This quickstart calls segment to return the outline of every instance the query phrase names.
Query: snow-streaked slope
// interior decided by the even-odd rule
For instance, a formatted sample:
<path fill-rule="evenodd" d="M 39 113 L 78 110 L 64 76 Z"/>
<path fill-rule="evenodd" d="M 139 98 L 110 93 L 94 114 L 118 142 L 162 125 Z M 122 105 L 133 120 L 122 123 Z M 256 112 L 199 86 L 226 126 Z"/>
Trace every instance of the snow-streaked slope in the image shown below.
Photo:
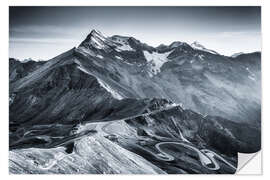
<path fill-rule="evenodd" d="M 104 42 L 106 41 L 106 37 L 98 31 L 95 30 L 91 32 L 92 34 L 92 36 L 90 38 L 89 44 L 90 43 L 95 47 L 99 49 L 103 49 L 107 46 L 106 45 Z"/>
<path fill-rule="evenodd" d="M 100 79 L 98 79 L 99 84 L 110 93 L 111 93 L 111 94 L 114 98 L 120 100 L 124 98 L 118 93 L 118 92 L 114 90 L 108 85 Z"/>
<path fill-rule="evenodd" d="M 122 45 L 117 47 L 117 50 L 120 51 L 134 51 L 134 49 L 133 49 L 127 44 L 122 44 Z"/>
<path fill-rule="evenodd" d="M 108 85 L 103 81 L 101 79 L 97 78 L 97 80 L 101 87 L 102 87 L 108 92 L 116 99 L 120 100 L 123 99 L 123 95 L 122 97 L 118 92 L 114 90 Z M 88 71 L 90 70 L 88 70 L 82 66 L 82 64 L 77 60 L 75 60 L 76 64 L 78 64 L 78 69 L 79 69 L 83 72 L 90 75 L 94 75 Z M 102 58 L 104 57 L 100 57 L 98 58 Z"/>
<path fill-rule="evenodd" d="M 116 48 L 117 51 L 134 51 L 134 49 L 129 45 L 128 41 L 129 37 L 118 36 L 114 36 L 114 37 L 110 39 L 117 45 Z"/>
<path fill-rule="evenodd" d="M 249 73 L 248 78 L 253 81 L 256 81 L 256 75 L 252 72 L 251 71 L 247 66 L 246 69 L 248 72 Z"/>

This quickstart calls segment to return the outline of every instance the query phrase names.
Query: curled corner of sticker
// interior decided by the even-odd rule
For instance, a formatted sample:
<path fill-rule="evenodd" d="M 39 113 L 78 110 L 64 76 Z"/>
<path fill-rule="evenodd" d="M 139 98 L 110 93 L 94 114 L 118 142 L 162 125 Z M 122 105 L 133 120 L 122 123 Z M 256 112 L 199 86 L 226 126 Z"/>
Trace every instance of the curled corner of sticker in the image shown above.
<path fill-rule="evenodd" d="M 238 153 L 238 163 L 237 167 L 236 174 L 249 175 L 260 175 L 262 174 L 261 155 L 261 151 L 254 153 Z"/>

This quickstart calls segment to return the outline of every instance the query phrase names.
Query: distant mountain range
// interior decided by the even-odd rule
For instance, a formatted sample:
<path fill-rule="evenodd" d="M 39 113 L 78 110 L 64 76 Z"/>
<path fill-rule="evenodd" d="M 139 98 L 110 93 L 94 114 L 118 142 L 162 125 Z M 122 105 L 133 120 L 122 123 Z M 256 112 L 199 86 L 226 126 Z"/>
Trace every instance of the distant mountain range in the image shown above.
<path fill-rule="evenodd" d="M 261 146 L 261 52 L 256 52 L 247 54 L 241 53 L 230 57 L 221 55 L 215 51 L 211 50 L 196 42 L 190 45 L 184 42 L 176 41 L 167 46 L 163 45 L 152 47 L 132 37 L 118 36 L 106 37 L 97 30 L 93 30 L 80 45 L 48 61 L 31 61 L 21 62 L 13 58 L 9 58 L 9 77 L 10 87 L 9 91 L 10 151 L 10 173 L 133 173 L 137 174 L 186 173 L 234 173 L 237 165 L 237 152 L 257 152 Z"/>

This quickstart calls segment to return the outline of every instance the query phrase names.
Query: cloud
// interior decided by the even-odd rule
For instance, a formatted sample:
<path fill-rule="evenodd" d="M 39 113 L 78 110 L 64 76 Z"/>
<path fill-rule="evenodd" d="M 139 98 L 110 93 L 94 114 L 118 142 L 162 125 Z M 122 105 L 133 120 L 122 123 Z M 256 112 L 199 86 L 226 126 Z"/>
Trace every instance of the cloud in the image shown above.
<path fill-rule="evenodd" d="M 237 37 L 256 36 L 260 36 L 261 34 L 261 32 L 255 31 L 235 31 L 229 32 L 231 31 L 226 31 L 224 32 L 218 33 L 217 36 L 219 36 L 221 38 L 228 38 Z"/>
<path fill-rule="evenodd" d="M 52 34 L 57 33 L 66 34 L 70 34 L 68 30 L 67 32 L 66 29 L 62 27 L 49 25 L 30 25 L 26 26 L 22 26 L 12 27 L 10 29 L 11 32 L 16 33 L 47 33 Z"/>
<path fill-rule="evenodd" d="M 75 39 L 59 38 L 10 38 L 9 41 L 11 43 L 36 43 L 45 44 L 43 43 L 50 44 L 54 44 L 71 43 L 77 43 L 78 41 L 79 40 Z"/>

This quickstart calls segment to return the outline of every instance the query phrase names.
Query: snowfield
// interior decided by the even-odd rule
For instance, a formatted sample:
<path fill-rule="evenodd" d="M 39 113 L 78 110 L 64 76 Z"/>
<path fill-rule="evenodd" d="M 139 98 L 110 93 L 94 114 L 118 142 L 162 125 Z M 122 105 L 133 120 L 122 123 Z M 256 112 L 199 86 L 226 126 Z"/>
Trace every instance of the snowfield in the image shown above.
<path fill-rule="evenodd" d="M 164 63 L 168 62 L 168 58 L 167 58 L 172 51 L 171 51 L 164 53 L 153 52 L 151 53 L 147 51 L 143 51 L 145 57 L 147 61 L 147 62 L 151 63 L 151 72 L 156 75 L 156 74 L 160 72 L 160 69 Z"/>

